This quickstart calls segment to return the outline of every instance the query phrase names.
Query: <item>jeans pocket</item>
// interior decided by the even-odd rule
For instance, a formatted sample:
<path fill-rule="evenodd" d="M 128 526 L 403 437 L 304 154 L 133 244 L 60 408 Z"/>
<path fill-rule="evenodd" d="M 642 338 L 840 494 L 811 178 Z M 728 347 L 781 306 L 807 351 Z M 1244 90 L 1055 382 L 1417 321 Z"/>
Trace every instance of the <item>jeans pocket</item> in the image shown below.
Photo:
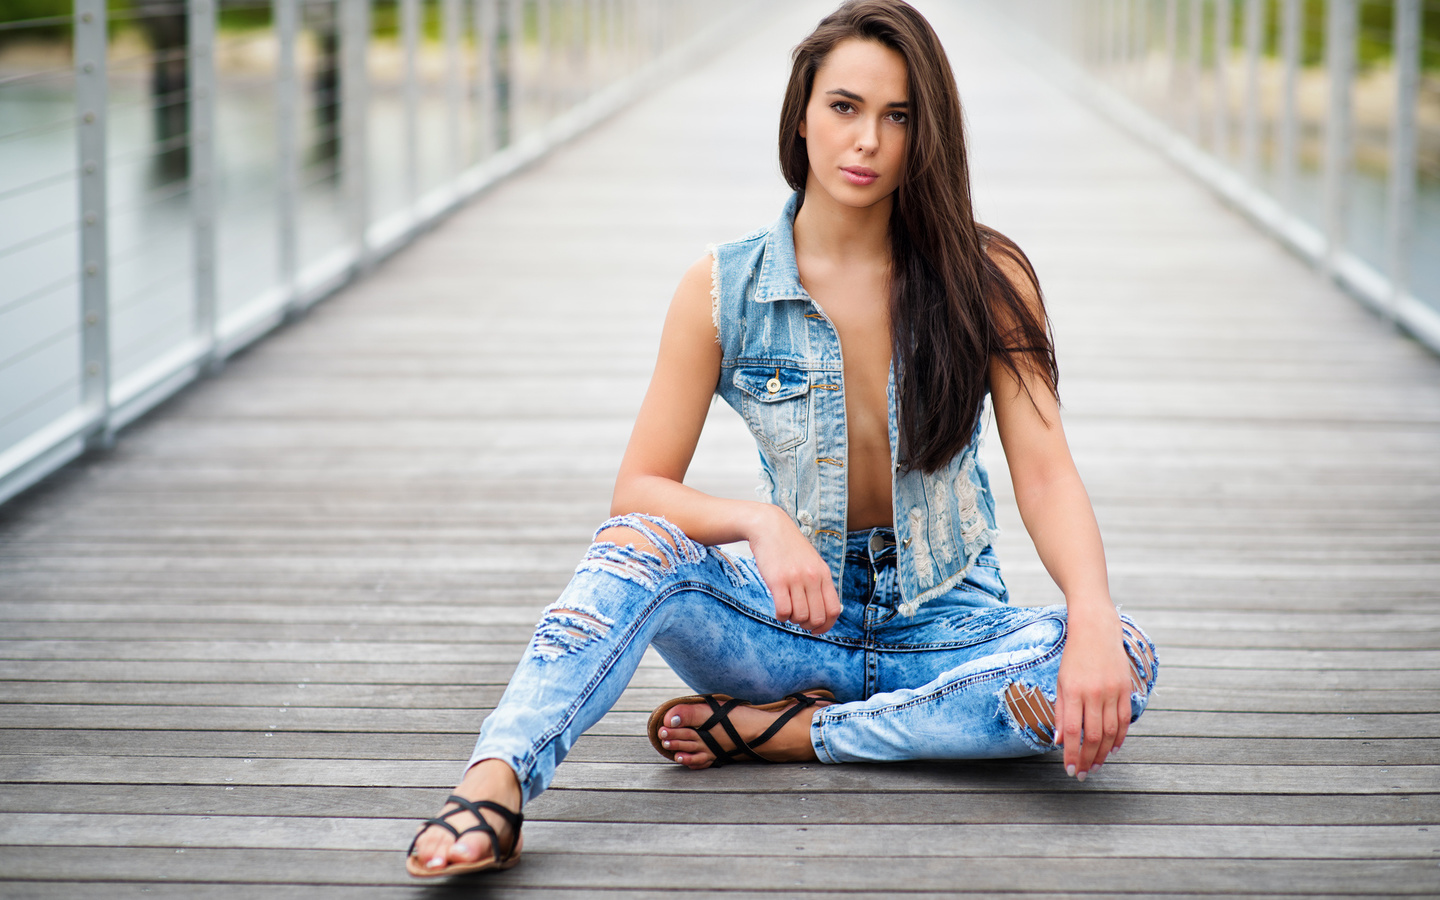
<path fill-rule="evenodd" d="M 767 446 L 776 451 L 790 450 L 803 442 L 808 437 L 810 409 L 808 373 L 804 369 L 756 365 L 737 367 L 733 376 L 734 385 L 742 392 L 741 412 L 750 428 Z"/>
<path fill-rule="evenodd" d="M 977 562 L 966 575 L 962 583 L 967 587 L 982 592 L 1001 602 L 1008 602 L 1008 589 L 1005 584 L 998 564 L 988 564 L 984 562 Z"/>

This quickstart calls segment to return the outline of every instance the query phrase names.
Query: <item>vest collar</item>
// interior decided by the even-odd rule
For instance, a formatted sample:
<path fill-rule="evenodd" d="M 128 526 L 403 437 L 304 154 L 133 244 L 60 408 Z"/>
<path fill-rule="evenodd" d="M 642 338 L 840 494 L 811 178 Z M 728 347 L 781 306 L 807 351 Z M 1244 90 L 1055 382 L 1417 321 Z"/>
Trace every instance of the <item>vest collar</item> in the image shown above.
<path fill-rule="evenodd" d="M 757 286 L 752 296 L 755 302 L 770 302 L 783 299 L 812 300 L 800 283 L 794 245 L 793 227 L 794 219 L 803 199 L 802 192 L 794 192 L 786 203 L 777 221 L 767 235 Z"/>

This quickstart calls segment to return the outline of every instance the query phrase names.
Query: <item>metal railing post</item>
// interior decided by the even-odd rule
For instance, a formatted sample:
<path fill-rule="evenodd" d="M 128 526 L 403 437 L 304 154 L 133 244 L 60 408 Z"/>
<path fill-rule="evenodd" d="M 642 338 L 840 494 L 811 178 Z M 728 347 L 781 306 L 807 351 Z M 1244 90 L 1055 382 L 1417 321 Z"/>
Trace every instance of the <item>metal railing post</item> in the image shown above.
<path fill-rule="evenodd" d="M 554 91 L 551 4 L 552 0 L 535 0 L 537 28 L 537 43 L 538 55 L 537 72 L 535 85 L 538 96 L 537 106 L 541 123 L 548 121 L 554 110 L 553 95 Z"/>
<path fill-rule="evenodd" d="M 1167 106 L 1167 117 L 1178 126 L 1179 120 L 1176 114 L 1180 94 L 1181 74 L 1179 59 L 1179 0 L 1165 0 L 1165 58 L 1168 65 L 1168 78 L 1167 93 L 1169 102 Z"/>
<path fill-rule="evenodd" d="M 1333 276 L 1344 245 L 1353 142 L 1351 93 L 1355 70 L 1356 18 L 1356 0 L 1327 0 L 1326 63 L 1329 93 L 1325 138 L 1323 194 L 1325 250 L 1323 260 L 1325 274 Z"/>
<path fill-rule="evenodd" d="M 446 62 L 446 93 L 448 156 L 447 180 L 455 187 L 454 181 L 463 168 L 463 157 L 461 131 L 463 81 L 460 42 L 463 29 L 463 18 L 461 0 L 442 0 L 442 25 Z"/>
<path fill-rule="evenodd" d="M 1214 92 L 1213 137 L 1216 157 L 1223 159 L 1229 155 L 1230 143 L 1229 110 L 1229 61 L 1231 46 L 1231 0 L 1214 0 L 1215 7 L 1214 30 Z"/>
<path fill-rule="evenodd" d="M 1392 320 L 1396 317 L 1402 299 L 1409 286 L 1411 251 L 1412 247 L 1417 186 L 1417 128 L 1421 35 L 1421 0 L 1396 0 L 1393 42 L 1393 63 L 1395 67 L 1396 85 L 1390 148 L 1386 244 L 1390 294 L 1385 314 Z"/>
<path fill-rule="evenodd" d="M 216 13 L 214 0 L 190 0 L 188 20 L 189 114 L 190 131 L 188 148 L 193 251 L 193 294 L 195 335 L 204 348 L 204 361 L 211 366 L 217 365 L 217 249 L 214 121 L 216 82 L 214 60 Z"/>
<path fill-rule="evenodd" d="M 349 223 L 357 267 L 364 268 L 369 262 L 370 251 L 367 231 L 370 221 L 370 206 L 367 151 L 367 103 L 366 74 L 370 27 L 369 0 L 340 0 L 341 30 L 341 111 L 342 133 L 341 145 L 342 175 L 349 212 Z"/>
<path fill-rule="evenodd" d="M 1247 181 L 1253 185 L 1259 180 L 1259 99 L 1260 89 L 1259 70 L 1263 36 L 1263 0 L 1244 0 L 1243 36 L 1245 60 L 1245 80 L 1243 117 L 1241 128 L 1241 170 Z"/>
<path fill-rule="evenodd" d="M 297 42 L 299 26 L 299 0 L 275 0 L 274 12 L 278 43 L 276 99 L 277 123 L 277 226 L 279 279 L 286 298 L 286 312 L 291 315 L 299 311 L 301 301 L 297 284 L 298 264 L 298 198 L 300 163 L 298 128 L 299 81 L 297 75 Z"/>
<path fill-rule="evenodd" d="M 1203 10 L 1204 0 L 1188 0 L 1189 10 L 1189 32 L 1188 36 L 1189 52 L 1189 64 L 1186 118 L 1190 138 L 1198 144 L 1201 140 L 1201 108 L 1199 96 L 1201 83 L 1203 44 Z"/>
<path fill-rule="evenodd" d="M 81 223 L 79 244 L 81 321 L 80 360 L 81 403 L 89 424 L 85 437 L 91 445 L 105 442 L 109 412 L 108 221 L 106 176 L 107 172 L 107 122 L 108 88 L 107 56 L 108 34 L 106 0 L 74 0 L 74 40 L 75 44 L 79 212 Z"/>
<path fill-rule="evenodd" d="M 417 215 L 416 206 L 419 196 L 419 111 L 418 46 L 420 22 L 420 0 L 400 0 L 400 20 L 403 61 L 403 111 L 405 138 L 404 174 L 406 205 L 412 216 Z"/>
<path fill-rule="evenodd" d="M 1133 28 L 1131 37 L 1132 83 L 1137 89 L 1143 87 L 1146 81 L 1150 51 L 1150 0 L 1136 0 L 1132 18 Z"/>
<path fill-rule="evenodd" d="M 529 101 L 529 90 L 524 71 L 524 7 L 527 0 L 505 0 L 507 15 L 507 62 L 509 74 L 508 85 L 507 133 L 509 142 L 513 143 L 524 134 L 524 109 Z"/>
<path fill-rule="evenodd" d="M 500 124 L 498 120 L 499 105 L 497 101 L 497 94 L 500 77 L 498 54 L 498 0 L 474 0 L 472 13 L 475 51 L 477 55 L 475 74 L 476 82 L 477 155 L 481 159 L 486 158 L 497 149 L 501 141 Z"/>
<path fill-rule="evenodd" d="M 1298 146 L 1298 89 L 1302 20 L 1301 0 L 1283 0 L 1281 28 L 1281 50 L 1283 70 L 1282 102 L 1277 147 L 1277 161 L 1279 172 L 1278 198 L 1282 208 L 1293 213 L 1296 202 L 1296 177 Z"/>

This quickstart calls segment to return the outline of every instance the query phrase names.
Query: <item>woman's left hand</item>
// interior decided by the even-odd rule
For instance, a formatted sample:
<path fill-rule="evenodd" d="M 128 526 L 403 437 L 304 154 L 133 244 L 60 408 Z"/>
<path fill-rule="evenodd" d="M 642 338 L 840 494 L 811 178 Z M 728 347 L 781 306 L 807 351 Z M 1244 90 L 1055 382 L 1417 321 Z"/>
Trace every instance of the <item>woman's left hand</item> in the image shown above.
<path fill-rule="evenodd" d="M 1109 753 L 1123 744 L 1131 719 L 1132 665 L 1125 651 L 1118 613 L 1110 605 L 1107 612 L 1099 609 L 1087 615 L 1077 615 L 1073 607 L 1067 626 L 1066 644 L 1059 669 L 1055 707 L 1055 734 L 1064 747 L 1064 763 L 1067 773 L 1083 780 L 1087 774 L 1104 763 Z"/>

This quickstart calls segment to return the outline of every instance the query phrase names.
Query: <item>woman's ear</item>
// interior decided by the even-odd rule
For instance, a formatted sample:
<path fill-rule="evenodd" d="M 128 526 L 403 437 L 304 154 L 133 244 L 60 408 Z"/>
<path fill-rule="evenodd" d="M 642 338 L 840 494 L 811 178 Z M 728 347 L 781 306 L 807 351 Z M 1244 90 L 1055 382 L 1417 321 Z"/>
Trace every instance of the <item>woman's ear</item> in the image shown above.
<path fill-rule="evenodd" d="M 804 118 L 799 124 L 797 131 L 799 137 L 803 140 L 807 138 L 806 120 Z"/>

